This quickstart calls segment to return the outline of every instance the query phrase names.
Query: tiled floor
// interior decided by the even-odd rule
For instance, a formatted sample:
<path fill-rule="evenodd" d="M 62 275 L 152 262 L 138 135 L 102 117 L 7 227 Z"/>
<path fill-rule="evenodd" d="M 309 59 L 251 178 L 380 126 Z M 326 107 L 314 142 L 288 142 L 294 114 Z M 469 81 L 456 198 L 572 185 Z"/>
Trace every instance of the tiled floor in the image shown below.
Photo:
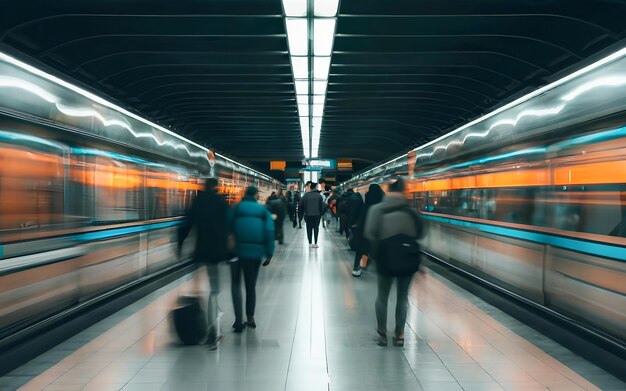
<path fill-rule="evenodd" d="M 228 328 L 233 319 L 227 266 L 223 265 L 220 304 L 224 312 L 222 322 L 225 338 L 217 351 L 210 351 L 204 346 L 180 347 L 171 331 L 167 316 L 178 294 L 194 288 L 188 277 L 169 285 L 79 334 L 1 379 L 0 389 L 47 390 L 303 390 L 521 390 L 624 390 L 626 384 L 437 275 L 429 274 L 416 280 L 411 291 L 411 304 L 404 348 L 375 346 L 373 302 L 376 294 L 376 275 L 367 272 L 359 279 L 350 275 L 353 253 L 347 251 L 346 241 L 330 231 L 321 233 L 320 249 L 309 249 L 305 243 L 304 232 L 286 227 L 287 245 L 281 246 L 271 265 L 261 270 L 257 290 L 257 329 L 234 335 Z M 395 300 L 390 300 L 390 319 Z"/>

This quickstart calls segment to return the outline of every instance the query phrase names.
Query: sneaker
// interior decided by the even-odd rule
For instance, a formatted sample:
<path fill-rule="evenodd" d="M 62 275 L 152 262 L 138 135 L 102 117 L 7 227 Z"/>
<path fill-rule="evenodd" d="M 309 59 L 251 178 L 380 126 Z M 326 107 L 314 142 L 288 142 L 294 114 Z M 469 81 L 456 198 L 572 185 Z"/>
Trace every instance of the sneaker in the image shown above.
<path fill-rule="evenodd" d="M 354 270 L 352 271 L 352 275 L 355 277 L 360 277 L 362 273 L 363 272 L 359 269 L 360 270 Z"/>
<path fill-rule="evenodd" d="M 309 244 L 309 248 L 314 248 L 314 245 L 313 244 Z"/>
<path fill-rule="evenodd" d="M 314 244 L 313 247 L 314 248 L 319 248 L 319 245 L 318 244 Z"/>

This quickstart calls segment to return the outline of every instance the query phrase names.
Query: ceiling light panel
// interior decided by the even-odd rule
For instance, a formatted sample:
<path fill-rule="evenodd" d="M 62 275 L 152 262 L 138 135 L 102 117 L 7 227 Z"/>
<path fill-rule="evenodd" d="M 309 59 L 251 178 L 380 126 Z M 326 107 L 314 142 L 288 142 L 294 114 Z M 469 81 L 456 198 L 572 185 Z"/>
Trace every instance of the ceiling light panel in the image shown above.
<path fill-rule="evenodd" d="M 307 0 L 283 0 L 283 5 L 286 16 L 291 17 L 307 17 Z M 317 10 L 317 5 L 316 8 Z M 322 16 L 324 15 L 319 15 Z"/>
<path fill-rule="evenodd" d="M 309 99 L 308 95 L 297 95 L 297 104 L 300 105 L 308 104 L 309 103 Z"/>
<path fill-rule="evenodd" d="M 314 16 L 319 17 L 333 17 L 337 15 L 338 9 L 339 0 L 315 0 L 314 7 Z"/>
<path fill-rule="evenodd" d="M 314 56 L 330 56 L 332 52 L 333 42 L 336 21 L 333 17 L 332 19 L 314 19 L 313 25 L 314 35 Z"/>
<path fill-rule="evenodd" d="M 314 78 L 320 80 L 327 80 L 329 76 L 331 57 L 326 57 L 314 56 Z"/>
<path fill-rule="evenodd" d="M 313 117 L 321 117 L 323 116 L 324 106 L 323 104 L 319 104 L 317 105 L 313 105 L 312 114 Z"/>
<path fill-rule="evenodd" d="M 309 75 L 308 68 L 308 57 L 304 56 L 300 57 L 296 56 L 291 56 L 292 63 L 292 67 L 293 71 L 294 79 L 308 79 Z"/>
<path fill-rule="evenodd" d="M 301 117 L 308 116 L 309 114 L 309 106 L 306 104 L 299 104 L 298 106 L 298 110 L 299 114 Z"/>
<path fill-rule="evenodd" d="M 286 24 L 288 39 L 290 54 L 293 56 L 308 56 L 308 36 L 307 19 L 287 18 L 286 20 Z"/>
<path fill-rule="evenodd" d="M 296 80 L 295 82 L 295 86 L 296 94 L 299 95 L 308 95 L 308 84 L 309 86 L 308 80 Z"/>
<path fill-rule="evenodd" d="M 323 95 L 313 95 L 313 102 L 312 102 L 314 105 L 319 104 L 324 104 L 325 100 L 325 96 Z"/>
<path fill-rule="evenodd" d="M 313 94 L 316 95 L 325 95 L 327 86 L 327 82 L 328 81 L 325 80 L 321 81 L 314 81 L 313 84 Z"/>

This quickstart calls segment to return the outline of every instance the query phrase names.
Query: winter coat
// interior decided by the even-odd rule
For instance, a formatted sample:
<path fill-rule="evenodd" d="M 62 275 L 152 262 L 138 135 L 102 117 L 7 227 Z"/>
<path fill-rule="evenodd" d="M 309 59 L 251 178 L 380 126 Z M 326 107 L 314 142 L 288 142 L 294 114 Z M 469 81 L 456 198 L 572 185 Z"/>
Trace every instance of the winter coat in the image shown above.
<path fill-rule="evenodd" d="M 364 206 L 358 219 L 354 233 L 356 250 L 364 254 L 370 254 L 369 242 L 364 235 L 364 228 L 367 214 L 371 207 L 381 202 L 385 194 L 379 185 L 374 184 L 370 185 L 369 189 L 365 196 L 365 201 Z"/>
<path fill-rule="evenodd" d="M 320 193 L 320 191 L 310 191 L 303 196 L 300 202 L 300 208 L 306 216 L 321 216 L 323 212 L 323 198 Z"/>
<path fill-rule="evenodd" d="M 359 193 L 356 192 L 351 194 L 347 201 L 346 209 L 347 219 L 347 223 L 350 227 L 358 223 L 358 220 L 361 213 L 364 205 L 362 197 Z"/>
<path fill-rule="evenodd" d="M 422 224 L 418 213 L 413 208 L 409 207 L 405 209 L 387 213 L 385 212 L 404 205 L 408 205 L 408 202 L 402 193 L 389 193 L 384 197 L 382 202 L 372 206 L 369 210 L 365 221 L 364 236 L 376 247 L 379 241 L 400 234 L 405 234 L 417 239 L 421 237 L 422 233 Z"/>
<path fill-rule="evenodd" d="M 283 221 L 286 215 L 287 211 L 287 204 L 284 197 L 278 196 L 273 197 L 269 197 L 271 198 L 267 200 L 266 206 L 271 213 L 277 215 L 277 221 Z"/>
<path fill-rule="evenodd" d="M 265 207 L 257 202 L 255 198 L 249 197 L 245 197 L 234 209 L 231 226 L 231 229 L 235 237 L 236 246 L 235 253 L 239 259 L 254 260 L 260 260 L 264 257 L 269 257 L 273 255 L 275 245 L 274 222 L 270 213 Z"/>
<path fill-rule="evenodd" d="M 204 191 L 198 193 L 185 219 L 179 229 L 178 236 L 179 249 L 183 242 L 188 235 L 192 227 L 196 226 L 196 245 L 194 259 L 195 262 L 204 263 L 216 263 L 228 259 L 227 242 L 229 224 L 230 210 L 224 197 L 218 194 L 214 191 Z"/>

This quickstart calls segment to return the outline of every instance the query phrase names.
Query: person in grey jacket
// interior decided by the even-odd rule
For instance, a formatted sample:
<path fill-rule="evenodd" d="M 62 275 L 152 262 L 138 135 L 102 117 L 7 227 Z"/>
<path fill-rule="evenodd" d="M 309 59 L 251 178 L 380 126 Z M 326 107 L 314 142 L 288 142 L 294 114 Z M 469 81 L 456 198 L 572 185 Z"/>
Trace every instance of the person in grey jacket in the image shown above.
<path fill-rule="evenodd" d="M 301 199 L 299 207 L 304 213 L 307 231 L 307 236 L 310 248 L 319 248 L 317 244 L 319 232 L 319 226 L 323 211 L 323 198 L 319 191 L 316 183 L 311 183 L 310 186 L 311 191 L 307 192 Z M 312 240 L 314 235 L 314 243 Z"/>
<path fill-rule="evenodd" d="M 365 220 L 364 237 L 370 241 L 372 248 L 376 249 L 380 241 L 400 234 L 405 234 L 418 239 L 422 234 L 422 226 L 419 215 L 412 207 L 401 208 L 404 205 L 409 206 L 404 193 L 404 180 L 399 178 L 389 186 L 389 191 L 384 197 L 382 202 L 372 206 L 369 210 Z M 375 306 L 377 319 L 378 344 L 382 346 L 387 345 L 387 338 L 386 334 L 388 299 L 393 280 L 397 278 L 397 298 L 395 318 L 395 334 L 393 338 L 395 346 L 404 346 L 404 329 L 407 316 L 408 304 L 408 294 L 413 276 L 392 277 L 378 273 L 378 293 Z"/>

